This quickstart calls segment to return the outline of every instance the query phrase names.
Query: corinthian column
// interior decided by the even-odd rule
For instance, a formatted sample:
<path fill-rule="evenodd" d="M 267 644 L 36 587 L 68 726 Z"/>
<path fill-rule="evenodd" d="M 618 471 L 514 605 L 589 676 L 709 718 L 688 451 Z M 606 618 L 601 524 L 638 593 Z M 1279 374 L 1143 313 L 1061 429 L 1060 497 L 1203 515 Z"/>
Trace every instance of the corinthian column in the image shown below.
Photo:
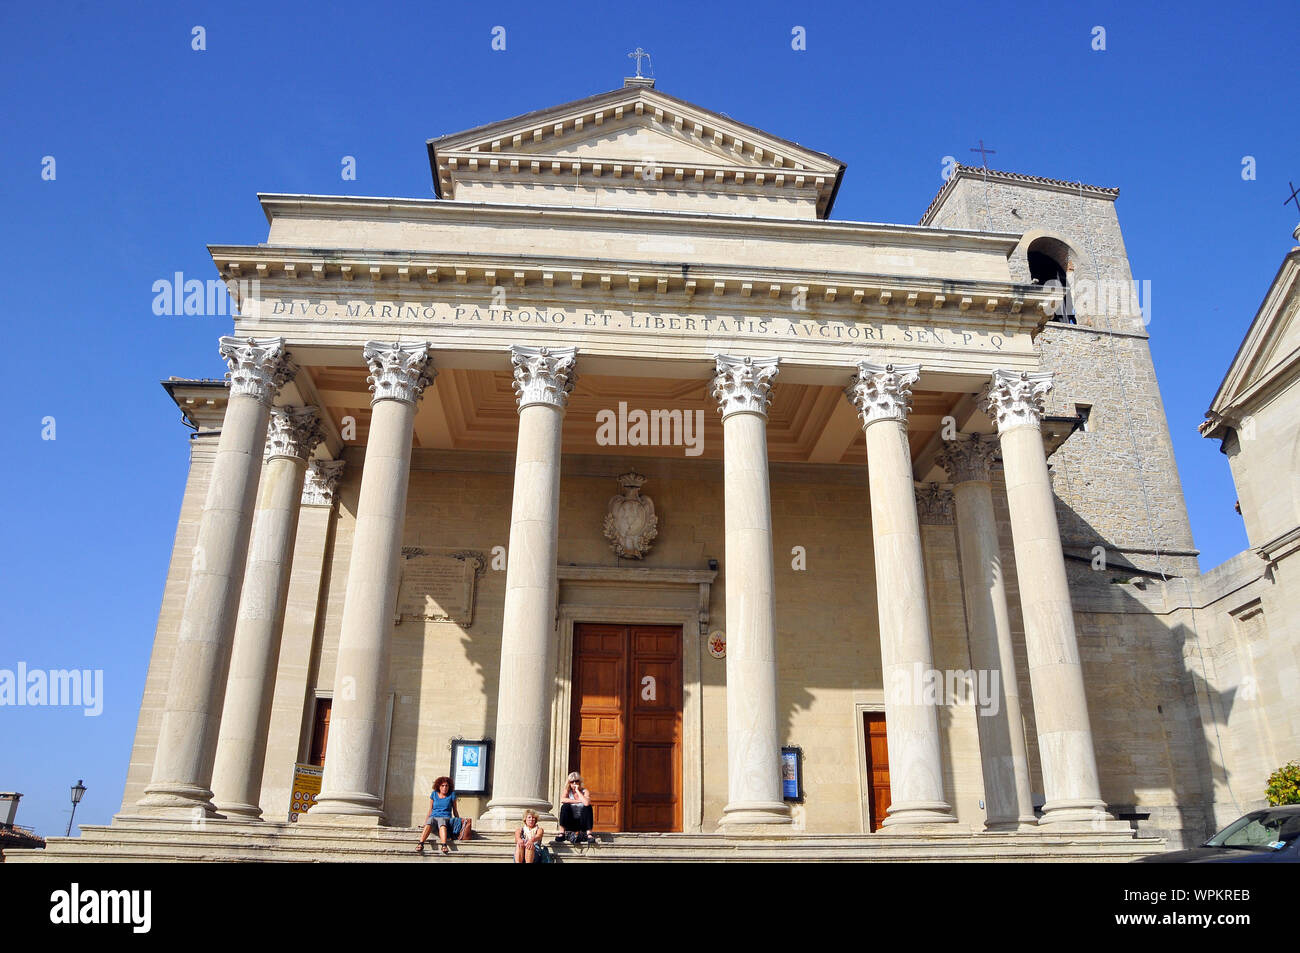
<path fill-rule="evenodd" d="M 576 348 L 551 349 L 516 346 L 510 349 L 520 418 L 506 578 L 493 777 L 493 797 L 479 825 L 487 830 L 505 830 L 517 825 L 523 809 L 533 809 L 544 819 L 555 820 L 546 788 L 550 749 L 551 701 L 555 675 L 555 618 L 558 583 L 557 574 L 558 519 L 562 424 L 568 397 L 575 383 Z"/>
<path fill-rule="evenodd" d="M 230 395 L 202 515 L 159 736 L 152 779 L 137 807 L 144 814 L 196 818 L 215 816 L 210 786 L 233 638 L 271 403 L 276 392 L 296 371 L 285 355 L 283 338 L 265 339 L 222 337 L 219 351 L 229 365 Z"/>
<path fill-rule="evenodd" d="M 726 676 L 729 799 L 720 823 L 732 830 L 791 824 L 790 810 L 782 797 L 780 774 L 780 735 L 777 716 L 777 675 L 772 528 L 766 430 L 771 384 L 779 369 L 779 358 L 762 359 L 717 355 L 713 391 L 722 417 L 724 441 L 725 583 L 727 633 Z"/>
<path fill-rule="evenodd" d="M 262 818 L 259 803 L 276 668 L 279 653 L 293 549 L 307 459 L 324 436 L 317 408 L 276 408 L 271 411 L 266 460 L 253 519 L 252 538 L 240 601 L 213 776 L 216 809 L 225 816 L 256 820 Z"/>
<path fill-rule="evenodd" d="M 862 362 L 845 393 L 859 411 L 865 431 L 886 711 L 886 731 L 889 756 L 891 801 L 883 827 L 956 823 L 944 793 L 937 711 L 922 686 L 932 671 L 932 649 L 925 575 L 906 422 L 911 406 L 911 386 L 919 379 L 919 365 L 880 365 Z"/>
<path fill-rule="evenodd" d="M 937 459 L 952 481 L 971 663 L 990 688 L 991 705 L 977 709 L 977 726 L 980 743 L 988 830 L 1016 830 L 1035 824 L 1007 601 L 990 482 L 990 470 L 997 444 L 979 433 L 946 442 Z"/>
<path fill-rule="evenodd" d="M 986 410 L 996 421 L 1002 453 L 1033 698 L 1046 803 L 1040 825 L 1086 823 L 1098 828 L 1110 820 L 1101 797 L 1074 622 L 1053 497 L 1040 430 L 1044 398 L 1052 388 L 1052 374 L 995 371 L 986 400 Z"/>
<path fill-rule="evenodd" d="M 373 392 L 371 421 L 362 474 L 336 666 L 329 739 L 320 794 L 303 821 L 378 823 L 384 814 L 380 793 L 386 761 L 382 746 L 385 737 L 391 632 L 397 593 L 415 411 L 420 398 L 434 376 L 427 343 L 388 345 L 369 341 L 362 352 L 371 372 L 368 381 Z"/>

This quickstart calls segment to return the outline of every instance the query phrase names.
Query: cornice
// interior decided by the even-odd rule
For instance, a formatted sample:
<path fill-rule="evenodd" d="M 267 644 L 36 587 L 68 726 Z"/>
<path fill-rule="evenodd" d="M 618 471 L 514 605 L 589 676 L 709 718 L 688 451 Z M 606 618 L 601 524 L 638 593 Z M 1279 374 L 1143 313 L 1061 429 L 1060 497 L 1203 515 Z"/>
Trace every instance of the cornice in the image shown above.
<path fill-rule="evenodd" d="M 1021 233 L 928 227 L 907 224 L 740 216 L 681 210 L 620 209 L 469 202 L 393 197 L 364 197 L 299 194 L 259 193 L 258 198 L 269 224 L 279 215 L 308 213 L 341 221 L 373 218 L 378 213 L 400 213 L 405 220 L 437 222 L 445 220 L 514 226 L 530 219 L 542 220 L 550 227 L 569 225 L 581 228 L 641 233 L 659 230 L 679 231 L 684 226 L 711 236 L 782 238 L 801 241 L 858 240 L 870 247 L 872 242 L 960 250 L 971 250 L 1008 257 L 1019 245 Z"/>
<path fill-rule="evenodd" d="M 1117 200 L 1120 189 L 1103 187 L 1019 173 L 1006 172 L 959 164 L 934 197 L 920 220 L 920 225 L 925 225 L 944 203 L 960 181 L 968 179 L 1042 188 L 1046 190 L 1062 192 L 1110 201 Z"/>
<path fill-rule="evenodd" d="M 650 297 L 683 295 L 688 298 L 767 299 L 770 307 L 787 306 L 801 292 L 806 300 L 849 308 L 882 308 L 899 313 L 944 311 L 951 315 L 978 319 L 979 315 L 1025 315 L 1035 328 L 1041 327 L 1059 299 L 1041 286 L 1003 282 L 838 272 L 794 268 L 778 269 L 712 264 L 693 265 L 688 269 L 653 261 L 611 263 L 600 259 L 511 255 L 496 256 L 408 251 L 384 251 L 275 246 L 210 246 L 209 250 L 220 275 L 226 280 L 257 279 L 264 298 L 268 292 L 351 285 L 362 298 L 383 286 L 393 297 L 436 286 L 535 288 L 548 295 L 569 290 L 625 291 Z"/>
<path fill-rule="evenodd" d="M 188 379 L 173 377 L 160 382 L 180 410 L 188 426 L 198 432 L 220 429 L 229 400 L 229 381 L 222 379 Z"/>

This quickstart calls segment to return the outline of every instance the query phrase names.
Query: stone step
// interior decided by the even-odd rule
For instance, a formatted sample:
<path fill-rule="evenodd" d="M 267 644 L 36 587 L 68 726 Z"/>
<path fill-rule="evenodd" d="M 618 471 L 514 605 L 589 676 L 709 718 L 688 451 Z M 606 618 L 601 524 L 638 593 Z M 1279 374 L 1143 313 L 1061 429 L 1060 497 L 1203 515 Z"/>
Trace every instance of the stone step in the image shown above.
<path fill-rule="evenodd" d="M 215 861 L 322 862 L 511 862 L 513 855 L 512 833 L 476 833 L 472 841 L 453 843 L 451 856 L 442 856 L 433 838 L 420 855 L 413 850 L 420 831 L 414 828 L 339 828 L 289 824 L 210 821 L 196 828 L 185 822 L 129 820 L 109 825 L 86 825 L 76 838 L 51 837 L 45 849 L 5 851 L 5 863 Z M 931 861 L 948 862 L 961 861 L 1128 861 L 1167 849 L 1165 841 L 1119 833 L 1030 833 L 1011 834 L 799 835 L 729 837 L 718 834 L 602 834 L 597 845 L 547 844 L 560 862 L 654 862 Z"/>

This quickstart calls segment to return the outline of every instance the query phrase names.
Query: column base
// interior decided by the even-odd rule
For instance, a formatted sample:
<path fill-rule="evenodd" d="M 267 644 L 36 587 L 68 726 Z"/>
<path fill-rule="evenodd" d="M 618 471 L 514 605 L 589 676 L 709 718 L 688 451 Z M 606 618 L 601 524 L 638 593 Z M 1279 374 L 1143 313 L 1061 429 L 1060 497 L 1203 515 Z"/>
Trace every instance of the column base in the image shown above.
<path fill-rule="evenodd" d="M 942 801 L 914 801 L 891 805 L 887 810 L 879 832 L 912 833 L 923 827 L 938 826 L 942 827 L 957 823 L 957 818 L 953 815 L 950 805 Z"/>
<path fill-rule="evenodd" d="M 216 808 L 220 815 L 232 820 L 249 821 L 263 821 L 262 812 L 259 805 L 244 803 L 217 803 Z"/>
<path fill-rule="evenodd" d="M 386 823 L 382 799 L 376 795 L 357 791 L 331 792 L 319 796 L 306 815 L 300 815 L 299 823 L 309 819 L 313 821 L 327 817 L 336 818 L 371 819 L 359 823 Z M 353 821 L 340 821 L 336 823 L 353 823 Z"/>
<path fill-rule="evenodd" d="M 539 825 L 549 823 L 558 825 L 558 818 L 552 811 L 552 806 L 549 802 L 538 799 L 520 798 L 493 799 L 484 814 L 474 822 L 474 829 L 489 832 L 510 832 L 522 825 L 523 811 L 531 809 L 537 813 Z"/>
<path fill-rule="evenodd" d="M 992 819 L 985 821 L 984 832 L 993 833 L 1004 833 L 1008 832 L 1019 833 L 1035 831 L 1039 830 L 1038 819 L 1033 816 L 1024 816 L 1017 819 Z"/>
<path fill-rule="evenodd" d="M 1118 820 L 1108 813 L 1103 802 L 1089 799 L 1061 799 L 1043 804 L 1043 815 L 1038 821 L 1038 829 L 1070 833 L 1081 832 L 1109 832 L 1118 831 L 1132 833 L 1133 827 L 1127 822 Z"/>
<path fill-rule="evenodd" d="M 719 828 L 724 834 L 756 832 L 769 833 L 782 833 L 781 828 L 789 829 L 792 821 L 789 805 L 782 801 L 743 801 L 730 803 L 724 807 L 722 817 L 719 822 Z"/>
<path fill-rule="evenodd" d="M 134 814 L 141 816 L 169 818 L 181 820 L 192 820 L 202 818 L 216 818 L 220 816 L 212 801 L 213 791 L 199 786 L 181 783 L 152 785 L 146 788 L 144 796 L 136 803 Z"/>

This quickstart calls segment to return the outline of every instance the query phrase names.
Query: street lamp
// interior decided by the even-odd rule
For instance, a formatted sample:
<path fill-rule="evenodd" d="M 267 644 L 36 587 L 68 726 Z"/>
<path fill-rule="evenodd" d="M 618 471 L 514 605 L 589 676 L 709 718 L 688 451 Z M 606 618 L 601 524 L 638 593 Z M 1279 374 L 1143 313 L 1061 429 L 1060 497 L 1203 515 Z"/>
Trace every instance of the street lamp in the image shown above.
<path fill-rule="evenodd" d="M 71 788 L 72 811 L 65 836 L 70 836 L 76 808 L 84 795 L 86 788 L 82 780 L 79 779 L 78 784 Z"/>

